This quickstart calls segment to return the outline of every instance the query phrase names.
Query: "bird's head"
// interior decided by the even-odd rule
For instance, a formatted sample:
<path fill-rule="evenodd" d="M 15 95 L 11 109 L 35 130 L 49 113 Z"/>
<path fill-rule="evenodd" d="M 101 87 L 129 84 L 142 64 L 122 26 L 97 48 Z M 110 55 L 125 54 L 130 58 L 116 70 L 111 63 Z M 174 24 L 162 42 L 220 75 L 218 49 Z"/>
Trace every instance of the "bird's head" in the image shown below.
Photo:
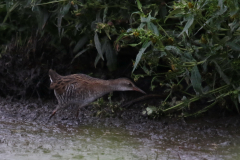
<path fill-rule="evenodd" d="M 120 78 L 118 79 L 112 80 L 112 88 L 113 86 L 114 90 L 119 91 L 136 91 L 140 92 L 144 94 L 147 94 L 144 91 L 137 87 L 135 85 L 133 82 L 126 78 Z"/>

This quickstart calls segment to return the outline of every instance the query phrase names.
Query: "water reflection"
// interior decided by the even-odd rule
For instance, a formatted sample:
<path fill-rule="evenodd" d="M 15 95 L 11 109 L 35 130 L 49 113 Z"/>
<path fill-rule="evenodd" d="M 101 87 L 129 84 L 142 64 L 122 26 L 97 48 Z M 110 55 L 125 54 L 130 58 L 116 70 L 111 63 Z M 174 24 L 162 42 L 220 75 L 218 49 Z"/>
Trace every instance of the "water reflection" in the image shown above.
<path fill-rule="evenodd" d="M 165 133 L 160 131 L 156 132 L 139 132 L 128 130 L 121 128 L 115 128 L 84 126 L 76 127 L 54 126 L 46 126 L 34 123 L 25 123 L 15 122 L 11 120 L 7 121 L 0 121 L 0 157 L 4 160 L 27 160 L 45 160 L 49 159 L 53 160 L 66 159 L 102 160 L 108 160 L 134 159 L 138 160 L 167 159 L 218 159 L 236 159 L 240 156 L 239 151 L 239 136 L 233 135 L 225 138 L 217 135 L 206 137 L 207 134 L 189 133 L 187 134 L 183 132 L 185 131 L 172 133 L 173 132 Z"/>

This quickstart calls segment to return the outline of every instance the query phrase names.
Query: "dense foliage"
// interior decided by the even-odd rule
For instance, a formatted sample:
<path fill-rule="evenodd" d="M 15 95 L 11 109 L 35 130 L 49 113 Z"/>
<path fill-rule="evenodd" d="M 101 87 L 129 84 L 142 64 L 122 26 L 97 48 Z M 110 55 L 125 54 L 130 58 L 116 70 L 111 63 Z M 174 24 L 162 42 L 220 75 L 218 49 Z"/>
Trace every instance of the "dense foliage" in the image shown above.
<path fill-rule="evenodd" d="M 240 96 L 239 92 L 240 64 L 239 54 L 240 48 L 240 2 L 237 0 L 195 0 L 197 1 L 183 0 L 175 1 L 167 3 L 162 0 L 148 0 L 144 1 L 138 0 L 117 0 L 113 1 L 109 0 L 61 0 L 57 1 L 37 0 L 6 0 L 0 4 L 0 22 L 0 33 L 1 51 L 0 56 L 4 56 L 10 52 L 18 53 L 23 52 L 26 59 L 38 52 L 40 58 L 44 51 L 53 53 L 62 59 L 65 55 L 69 55 L 71 64 L 85 54 L 90 57 L 94 50 L 98 53 L 95 57 L 94 65 L 97 66 L 100 61 L 104 61 L 111 72 L 117 69 L 117 58 L 119 53 L 125 48 L 133 48 L 138 50 L 132 66 L 132 77 L 136 82 L 140 78 L 151 77 L 151 90 L 162 89 L 169 95 L 164 99 L 159 106 L 147 107 L 145 112 L 152 116 L 157 117 L 163 113 L 168 113 L 172 111 L 181 110 L 181 116 L 188 116 L 197 115 L 206 111 L 213 106 L 220 108 L 239 112 L 239 108 Z M 205 108 L 192 108 L 194 101 L 204 100 Z M 39 42 L 43 42 L 41 46 L 36 47 Z"/>

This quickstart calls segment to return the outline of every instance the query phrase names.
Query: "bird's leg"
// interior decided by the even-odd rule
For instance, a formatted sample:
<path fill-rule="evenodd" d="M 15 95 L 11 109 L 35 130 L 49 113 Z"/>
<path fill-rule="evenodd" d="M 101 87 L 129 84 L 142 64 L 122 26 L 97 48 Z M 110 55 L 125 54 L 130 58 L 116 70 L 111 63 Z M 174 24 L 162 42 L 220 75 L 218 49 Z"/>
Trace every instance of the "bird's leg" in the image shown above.
<path fill-rule="evenodd" d="M 79 112 L 81 108 L 78 108 L 77 111 L 75 119 L 76 118 L 77 119 L 79 115 Z"/>
<path fill-rule="evenodd" d="M 83 105 L 79 106 L 78 110 L 77 108 L 76 118 L 78 118 L 79 114 L 79 112 L 81 109 L 82 108 L 89 105 L 88 103 L 87 105 Z"/>
<path fill-rule="evenodd" d="M 58 105 L 54 110 L 49 118 L 49 120 L 52 118 L 59 109 L 60 107 L 60 105 Z"/>
<path fill-rule="evenodd" d="M 77 109 L 77 112 L 75 116 L 77 116 L 75 118 L 77 119 L 79 115 L 79 111 L 80 109 L 81 108 Z"/>

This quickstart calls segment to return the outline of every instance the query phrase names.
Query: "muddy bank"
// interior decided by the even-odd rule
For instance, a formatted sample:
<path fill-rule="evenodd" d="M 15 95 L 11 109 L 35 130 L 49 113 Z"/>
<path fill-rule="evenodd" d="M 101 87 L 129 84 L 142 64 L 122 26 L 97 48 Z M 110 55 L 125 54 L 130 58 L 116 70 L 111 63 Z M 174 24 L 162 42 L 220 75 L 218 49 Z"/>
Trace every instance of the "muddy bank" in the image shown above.
<path fill-rule="evenodd" d="M 103 150 L 105 156 L 111 155 L 106 152 L 106 147 L 112 152 L 119 151 L 119 145 L 124 144 L 120 150 L 123 150 L 121 154 L 124 158 L 128 159 L 124 153 L 127 152 L 132 155 L 133 153 L 137 155 L 134 159 L 218 159 L 235 159 L 239 157 L 240 139 L 240 119 L 238 116 L 221 118 L 200 118 L 192 120 L 188 119 L 164 118 L 160 120 L 152 120 L 142 114 L 142 110 L 139 105 L 135 105 L 115 117 L 107 118 L 102 118 L 96 117 L 95 109 L 92 105 L 84 107 L 76 120 L 75 115 L 76 107 L 70 107 L 57 113 L 49 122 L 48 118 L 55 107 L 57 103 L 55 100 L 43 102 L 37 100 L 19 101 L 14 101 L 0 98 L 0 120 L 3 134 L 0 137 L 2 144 L 6 145 L 3 149 L 3 157 L 8 157 L 7 150 L 12 149 L 15 154 L 11 154 L 14 158 L 19 158 L 19 153 L 24 153 L 23 160 L 27 156 L 34 155 L 39 152 L 43 152 L 44 156 L 54 156 L 58 155 L 57 159 L 64 159 L 69 156 L 74 151 L 73 157 L 80 153 L 85 155 L 80 157 L 90 158 L 87 151 L 75 152 L 75 148 L 79 149 L 79 145 L 83 143 L 92 148 L 96 147 L 96 139 L 101 139 L 98 144 L 100 146 L 107 142 L 115 144 L 119 142 L 114 149 L 107 145 Z M 57 140 L 60 146 L 64 147 L 66 152 L 59 152 L 58 145 L 54 144 Z M 33 151 L 25 141 L 27 141 L 36 148 Z M 21 147 L 17 147 L 20 140 L 26 150 Z M 94 134 L 94 139 L 90 144 L 86 139 L 91 139 Z M 94 149 L 90 151 L 99 155 L 99 151 Z M 31 133 L 30 137 L 23 137 Z M 36 140 L 40 135 L 41 139 L 37 141 Z M 66 145 L 66 136 L 69 144 Z M 62 137 L 60 139 L 54 140 L 58 137 Z M 29 150 L 34 153 L 29 154 Z M 114 155 L 110 159 L 118 156 Z M 4 133 L 10 131 L 13 133 Z M 108 138 L 103 140 L 102 137 Z M 130 141 L 133 146 L 129 145 Z M 137 146 L 138 149 L 133 149 Z M 69 133 L 71 137 L 69 140 Z M 126 137 L 130 138 L 128 141 Z M 104 157 L 102 154 L 100 157 Z"/>
<path fill-rule="evenodd" d="M 47 125 L 64 124 L 62 125 L 72 126 L 91 125 L 96 126 L 103 125 L 109 127 L 122 127 L 128 129 L 139 131 L 152 131 L 177 130 L 186 132 L 189 131 L 206 132 L 210 134 L 217 134 L 222 131 L 226 136 L 229 129 L 235 132 L 240 134 L 240 117 L 238 116 L 231 117 L 211 118 L 204 117 L 204 118 L 185 119 L 177 118 L 163 118 L 159 120 L 153 120 L 146 116 L 142 114 L 143 108 L 141 108 L 139 104 L 134 105 L 127 109 L 121 112 L 114 114 L 117 115 L 113 117 L 109 117 L 101 118 L 96 116 L 96 109 L 91 105 L 85 107 L 81 109 L 80 113 L 78 118 L 75 117 L 77 108 L 77 106 L 71 106 L 65 109 L 58 112 L 52 119 L 48 120 L 49 117 L 57 105 L 57 101 L 53 100 L 41 102 L 36 99 L 22 101 L 18 101 L 10 100 L 4 98 L 0 98 L 0 115 L 1 119 L 12 119 L 18 121 L 36 122 L 37 123 Z"/>

